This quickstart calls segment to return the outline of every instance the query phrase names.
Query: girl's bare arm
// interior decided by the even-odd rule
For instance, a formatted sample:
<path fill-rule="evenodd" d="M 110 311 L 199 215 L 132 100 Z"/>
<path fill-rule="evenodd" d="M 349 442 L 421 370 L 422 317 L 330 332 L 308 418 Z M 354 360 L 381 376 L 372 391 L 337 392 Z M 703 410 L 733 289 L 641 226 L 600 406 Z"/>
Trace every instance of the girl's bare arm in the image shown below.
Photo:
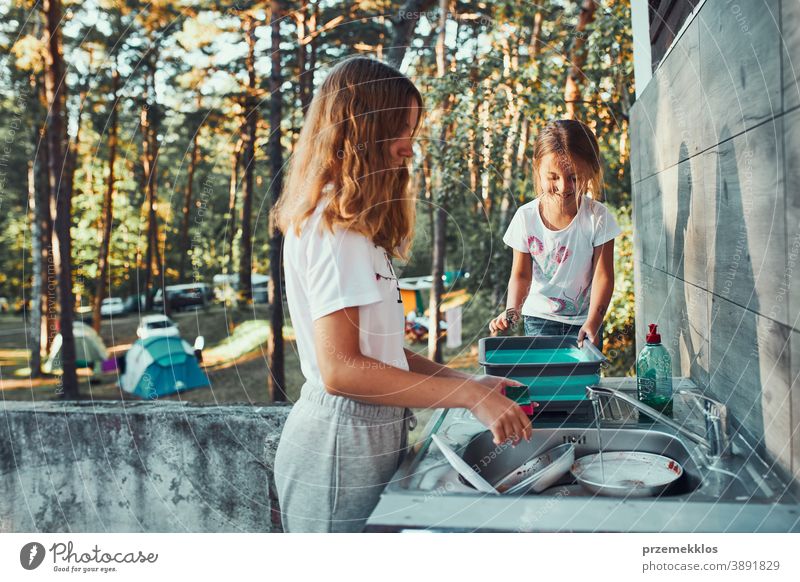
<path fill-rule="evenodd" d="M 457 378 L 469 380 L 475 379 L 474 376 L 446 366 L 437 363 L 406 348 L 404 350 L 406 355 L 410 371 L 417 373 L 431 376 L 435 375 L 441 377 Z"/>
<path fill-rule="evenodd" d="M 514 251 L 512 268 L 508 286 L 507 309 L 514 309 L 519 314 L 521 307 L 530 291 L 532 275 L 531 259 L 529 255 L 515 249 Z M 490 331 L 493 335 L 498 332 L 508 330 L 509 324 L 504 311 L 490 323 Z"/>
<path fill-rule="evenodd" d="M 477 381 L 484 386 L 503 393 L 504 388 L 511 386 L 524 386 L 520 382 L 504 377 L 489 375 L 472 375 L 435 362 L 406 348 L 404 349 L 410 369 L 413 372 L 430 376 L 434 376 L 454 378 L 458 378 L 465 380 Z"/>
<path fill-rule="evenodd" d="M 600 342 L 598 333 L 611 300 L 614 288 L 614 239 L 594 248 L 592 287 L 589 310 L 586 323 L 582 327 L 579 333 L 579 344 L 587 334 L 596 345 Z"/>
<path fill-rule="evenodd" d="M 318 363 L 325 388 L 329 393 L 375 404 L 403 407 L 436 408 L 467 408 L 493 433 L 496 444 L 512 439 L 530 438 L 531 432 L 530 420 L 515 403 L 496 390 L 491 389 L 471 378 L 421 374 L 392 366 L 361 354 L 359 342 L 359 309 L 355 307 L 340 310 L 314 321 L 315 346 Z"/>
<path fill-rule="evenodd" d="M 513 308 L 519 311 L 527 296 L 530 291 L 532 272 L 531 257 L 526 253 L 521 252 L 515 249 L 514 251 L 512 268 L 509 280 L 508 291 L 507 308 Z"/>

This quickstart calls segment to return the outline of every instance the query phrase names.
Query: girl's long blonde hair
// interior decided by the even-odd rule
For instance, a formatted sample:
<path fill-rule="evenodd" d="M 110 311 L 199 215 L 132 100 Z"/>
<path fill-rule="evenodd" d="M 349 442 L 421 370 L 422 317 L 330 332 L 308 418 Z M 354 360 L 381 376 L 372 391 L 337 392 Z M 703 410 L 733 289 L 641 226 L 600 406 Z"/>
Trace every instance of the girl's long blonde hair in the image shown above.
<path fill-rule="evenodd" d="M 393 167 L 388 147 L 406 128 L 409 107 L 415 102 L 422 112 L 423 99 L 412 82 L 396 69 L 372 58 L 354 57 L 341 62 L 332 69 L 312 100 L 293 154 L 281 198 L 272 213 L 273 223 L 285 233 L 292 227 L 298 235 L 304 222 L 321 202 L 330 200 L 323 214 L 323 224 L 331 231 L 336 225 L 359 232 L 394 256 L 404 258 L 412 236 L 415 218 L 415 198 L 408 192 L 409 172 L 407 167 Z"/>
<path fill-rule="evenodd" d="M 543 157 L 549 154 L 555 154 L 574 167 L 577 175 L 576 196 L 579 200 L 583 194 L 589 193 L 592 199 L 603 201 L 603 173 L 598 142 L 592 130 L 585 124 L 579 121 L 567 119 L 550 122 L 538 135 L 533 146 L 533 160 L 534 176 L 537 192 L 542 192 L 542 186 L 539 182 L 539 169 Z"/>

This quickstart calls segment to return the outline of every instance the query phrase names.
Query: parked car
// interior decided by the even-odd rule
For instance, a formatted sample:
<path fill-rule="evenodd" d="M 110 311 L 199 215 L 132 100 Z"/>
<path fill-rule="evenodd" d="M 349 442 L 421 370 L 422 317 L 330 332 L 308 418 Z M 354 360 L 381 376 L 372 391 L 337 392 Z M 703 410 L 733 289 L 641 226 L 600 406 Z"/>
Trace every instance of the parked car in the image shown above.
<path fill-rule="evenodd" d="M 146 303 L 146 299 L 145 294 L 139 294 L 137 303 L 137 295 L 131 295 L 126 297 L 123 302 L 125 311 L 128 313 L 139 313 L 143 311 L 145 307 Z"/>
<path fill-rule="evenodd" d="M 125 313 L 125 306 L 123 300 L 118 297 L 110 297 L 103 299 L 100 309 L 101 317 L 107 317 L 121 315 Z"/>
<path fill-rule="evenodd" d="M 166 287 L 166 294 L 170 309 L 177 311 L 200 307 L 206 307 L 213 296 L 211 287 L 205 283 L 193 283 L 191 284 L 172 285 Z M 163 308 L 163 294 L 162 289 L 158 289 L 153 300 L 153 304 L 155 308 Z"/>
<path fill-rule="evenodd" d="M 235 273 L 233 274 L 218 274 L 213 276 L 213 292 L 216 299 L 221 302 L 230 302 L 234 301 L 238 293 L 239 283 L 239 275 Z M 254 303 L 268 303 L 268 288 L 270 277 L 253 271 L 251 274 L 252 298 Z"/>
<path fill-rule="evenodd" d="M 145 339 L 149 337 L 162 336 L 180 336 L 179 328 L 175 322 L 165 315 L 154 314 L 142 317 L 140 324 L 136 332 L 137 336 L 141 339 Z"/>
<path fill-rule="evenodd" d="M 268 303 L 269 299 L 268 291 L 270 276 L 253 273 L 251 277 L 252 291 L 253 303 Z"/>

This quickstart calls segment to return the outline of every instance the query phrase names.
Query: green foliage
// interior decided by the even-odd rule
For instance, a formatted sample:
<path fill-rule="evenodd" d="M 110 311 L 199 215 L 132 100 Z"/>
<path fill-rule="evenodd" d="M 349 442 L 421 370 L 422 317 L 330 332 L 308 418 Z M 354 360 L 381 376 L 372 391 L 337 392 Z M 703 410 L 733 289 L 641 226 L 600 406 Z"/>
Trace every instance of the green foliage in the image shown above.
<path fill-rule="evenodd" d="M 136 292 L 141 283 L 146 244 L 140 115 L 148 71 L 155 70 L 155 95 L 147 95 L 160 146 L 157 177 L 159 233 L 167 283 L 178 282 L 178 266 L 184 256 L 191 263 L 185 278 L 208 281 L 216 273 L 235 271 L 239 254 L 239 217 L 228 212 L 233 153 L 240 135 L 246 86 L 244 19 L 253 14 L 257 23 L 256 64 L 259 117 L 254 169 L 253 266 L 260 273 L 269 269 L 268 189 L 272 177 L 265 148 L 270 132 L 282 130 L 286 160 L 304 119 L 299 97 L 300 55 L 297 38 L 314 15 L 319 29 L 313 41 L 317 70 L 311 74 L 317 87 L 330 66 L 349 54 L 383 55 L 391 43 L 396 17 L 406 2 L 281 2 L 285 15 L 281 22 L 284 76 L 284 118 L 279 129 L 268 122 L 270 57 L 269 2 L 101 0 L 104 17 L 99 25 L 94 4 L 69 3 L 62 39 L 68 68 L 68 124 L 73 140 L 80 127 L 73 207 L 73 255 L 76 291 L 85 305 L 95 292 L 102 221 L 102 199 L 107 187 L 112 70 L 117 67 L 121 76 L 118 155 L 115 170 L 114 225 L 111 243 L 110 292 L 119 296 Z M 555 0 L 540 2 L 453 2 L 445 40 L 447 74 L 438 76 L 435 49 L 439 28 L 437 8 L 421 17 L 403 65 L 425 96 L 426 114 L 415 162 L 413 186 L 419 196 L 418 219 L 411 261 L 400 270 L 402 276 L 427 275 L 431 270 L 431 207 L 444 206 L 447 214 L 447 269 L 471 272 L 465 283 L 474 298 L 465 311 L 465 338 L 474 339 L 487 334 L 486 323 L 503 307 L 512 255 L 501 239 L 517 207 L 534 198 L 531 154 L 538 128 L 565 115 L 564 90 L 575 41 L 584 38 L 583 95 L 577 112 L 597 133 L 604 161 L 606 200 L 626 232 L 617 240 L 616 289 L 606 321 L 606 335 L 621 367 L 626 366 L 634 326 L 627 115 L 632 99 L 632 57 L 629 2 L 615 0 L 598 4 L 594 22 L 583 32 L 576 30 L 581 3 Z M 31 4 L 18 0 L 3 12 L 0 44 L 9 54 L 0 63 L 0 145 L 8 137 L 12 120 L 19 116 L 24 129 L 18 132 L 0 195 L 0 295 L 18 298 L 30 287 L 30 242 L 28 232 L 26 164 L 39 143 L 35 128 L 44 121 L 39 95 L 20 106 L 12 97 L 42 76 L 41 22 L 27 13 Z M 193 138 L 197 134 L 200 154 L 194 176 L 188 249 L 180 236 Z M 235 201 L 240 208 L 242 172 L 239 168 Z M 534 38 L 535 21 L 542 25 Z"/>
<path fill-rule="evenodd" d="M 606 373 L 610 375 L 628 375 L 635 361 L 635 302 L 633 272 L 633 234 L 630 207 L 626 206 L 615 209 L 615 217 L 622 230 L 622 234 L 615 240 L 615 290 L 605 320 L 605 336 L 604 353 L 609 358 L 610 366 Z"/>
<path fill-rule="evenodd" d="M 532 168 L 532 147 L 539 127 L 565 116 L 564 89 L 573 45 L 582 36 L 585 40 L 583 102 L 578 105 L 579 117 L 596 131 L 603 156 L 605 200 L 617 217 L 625 233 L 617 240 L 615 294 L 606 319 L 606 334 L 615 366 L 621 370 L 629 366 L 634 312 L 630 209 L 630 185 L 627 134 L 627 114 L 632 95 L 632 55 L 627 2 L 607 2 L 597 9 L 594 22 L 583 32 L 576 30 L 579 4 L 495 2 L 481 8 L 483 17 L 474 24 L 462 23 L 448 34 L 448 74 L 439 77 L 433 52 L 422 53 L 412 67 L 425 98 L 429 117 L 421 138 L 423 163 L 429 171 L 434 197 L 420 188 L 419 226 L 424 230 L 414 240 L 414 258 L 407 268 L 408 275 L 429 274 L 431 241 L 429 206 L 443 206 L 447 212 L 447 270 L 468 270 L 472 275 L 465 285 L 476 296 L 465 312 L 465 331 L 470 339 L 487 335 L 486 322 L 503 308 L 513 253 L 501 241 L 516 208 L 536 197 Z M 538 38 L 533 37 L 533 22 L 542 20 Z"/>

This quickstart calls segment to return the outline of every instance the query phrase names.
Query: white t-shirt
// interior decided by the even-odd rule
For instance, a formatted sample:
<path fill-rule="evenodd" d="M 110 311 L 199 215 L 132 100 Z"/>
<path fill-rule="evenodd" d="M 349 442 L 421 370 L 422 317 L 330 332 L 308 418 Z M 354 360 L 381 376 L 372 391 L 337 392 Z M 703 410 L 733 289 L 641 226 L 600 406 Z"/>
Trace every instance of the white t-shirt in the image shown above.
<path fill-rule="evenodd" d="M 530 253 L 532 261 L 532 278 L 530 291 L 522 307 L 522 314 L 580 326 L 587 320 L 591 292 L 592 274 L 592 261 L 594 248 L 607 242 L 619 235 L 621 231 L 614 217 L 603 204 L 584 195 L 575 218 L 566 228 L 556 231 L 551 230 L 544 225 L 540 213 L 540 198 L 536 199 L 518 208 L 503 238 L 505 244 L 521 252 Z"/>
<path fill-rule="evenodd" d="M 298 237 L 291 228 L 286 232 L 284 247 L 285 281 L 289 311 L 296 338 L 302 372 L 308 382 L 324 388 L 319 368 L 314 338 L 313 321 L 336 311 L 349 307 L 359 307 L 360 349 L 362 354 L 394 367 L 409 370 L 404 350 L 404 312 L 398 282 L 387 252 L 359 233 L 338 228 L 332 233 L 321 224 L 323 204 L 321 204 L 303 226 Z M 336 337 L 331 337 L 323 341 L 332 354 L 336 349 Z M 342 365 L 351 365 L 342 357 Z"/>

